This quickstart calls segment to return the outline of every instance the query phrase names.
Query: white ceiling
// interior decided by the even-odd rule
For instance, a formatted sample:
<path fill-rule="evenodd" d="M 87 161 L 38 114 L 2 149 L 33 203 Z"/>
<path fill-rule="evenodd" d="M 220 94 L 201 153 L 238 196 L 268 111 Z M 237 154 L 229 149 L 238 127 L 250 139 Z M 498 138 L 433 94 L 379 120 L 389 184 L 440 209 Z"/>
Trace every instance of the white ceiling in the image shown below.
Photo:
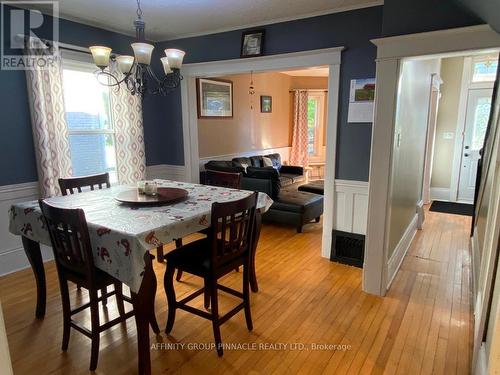
<path fill-rule="evenodd" d="M 295 19 L 376 5 L 380 5 L 384 0 L 142 0 L 141 5 L 143 12 L 143 18 L 146 22 L 146 36 L 148 40 L 159 41 L 255 26 Z M 59 0 L 59 7 L 60 17 L 134 36 L 133 22 L 136 17 L 136 0 Z"/>
<path fill-rule="evenodd" d="M 314 67 L 310 68 L 295 70 L 283 71 L 279 73 L 281 73 L 286 74 L 291 76 L 302 77 L 328 77 L 329 75 L 329 68 L 327 67 Z"/>

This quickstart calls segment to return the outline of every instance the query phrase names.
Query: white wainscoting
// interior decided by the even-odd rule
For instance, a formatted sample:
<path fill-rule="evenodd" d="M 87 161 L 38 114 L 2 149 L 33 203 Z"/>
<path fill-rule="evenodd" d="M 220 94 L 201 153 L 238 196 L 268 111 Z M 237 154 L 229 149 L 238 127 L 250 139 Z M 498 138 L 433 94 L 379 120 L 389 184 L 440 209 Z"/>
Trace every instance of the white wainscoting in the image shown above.
<path fill-rule="evenodd" d="M 334 228 L 338 230 L 366 235 L 368 204 L 368 195 L 369 187 L 368 182 L 335 179 L 335 196 L 336 207 L 334 217 Z"/>
<path fill-rule="evenodd" d="M 417 230 L 418 218 L 418 214 L 415 214 L 413 218 L 396 247 L 393 253 L 388 262 L 388 268 L 387 281 L 388 279 L 387 289 L 389 289 L 392 282 L 397 273 L 404 258 L 407 252 L 411 245 Z"/>
<path fill-rule="evenodd" d="M 282 163 L 288 162 L 290 154 L 291 147 L 287 146 L 288 147 L 272 148 L 260 150 L 255 150 L 251 151 L 232 154 L 221 155 L 205 157 L 199 159 L 200 171 L 204 170 L 204 166 L 208 161 L 213 160 L 231 160 L 237 157 L 248 157 L 256 155 L 266 155 L 274 153 L 280 153 Z"/>
<path fill-rule="evenodd" d="M 185 166 L 172 165 L 165 164 L 146 166 L 146 175 L 148 179 L 164 179 L 187 182 L 186 174 L 186 170 Z"/>
<path fill-rule="evenodd" d="M 430 190 L 430 196 L 431 200 L 448 201 L 450 201 L 450 190 L 449 188 L 445 188 L 431 187 Z"/>
<path fill-rule="evenodd" d="M 24 268 L 29 267 L 29 263 L 22 246 L 21 237 L 13 235 L 9 232 L 9 218 L 8 211 L 13 203 L 38 199 L 39 195 L 38 182 L 31 182 L 28 183 L 0 186 L 0 275 L 11 273 Z M 42 245 L 42 253 L 44 260 L 49 260 L 53 258 L 51 249 Z"/>

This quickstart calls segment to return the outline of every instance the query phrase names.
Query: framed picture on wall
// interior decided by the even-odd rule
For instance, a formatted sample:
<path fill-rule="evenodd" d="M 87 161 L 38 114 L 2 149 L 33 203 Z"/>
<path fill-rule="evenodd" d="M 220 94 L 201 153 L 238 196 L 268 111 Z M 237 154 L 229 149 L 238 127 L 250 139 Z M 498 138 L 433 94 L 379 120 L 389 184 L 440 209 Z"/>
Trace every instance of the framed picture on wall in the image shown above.
<path fill-rule="evenodd" d="M 266 96 L 262 95 L 261 97 L 260 95 L 260 103 L 261 113 L 272 113 L 272 96 Z"/>
<path fill-rule="evenodd" d="M 265 30 L 255 30 L 251 31 L 243 32 L 242 36 L 241 49 L 241 57 L 254 57 L 263 55 L 264 49 L 264 42 Z"/>
<path fill-rule="evenodd" d="M 202 119 L 213 118 L 233 118 L 233 81 L 209 78 L 196 78 L 198 118 Z"/>

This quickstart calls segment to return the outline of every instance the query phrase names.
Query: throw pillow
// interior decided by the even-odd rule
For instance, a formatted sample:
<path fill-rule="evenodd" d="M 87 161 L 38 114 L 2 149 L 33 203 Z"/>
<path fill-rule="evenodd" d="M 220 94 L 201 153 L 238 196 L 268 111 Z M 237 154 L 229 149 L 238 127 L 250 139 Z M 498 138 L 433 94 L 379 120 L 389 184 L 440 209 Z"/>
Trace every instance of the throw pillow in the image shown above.
<path fill-rule="evenodd" d="M 273 167 L 273 163 L 271 159 L 267 157 L 262 157 L 263 167 Z"/>
<path fill-rule="evenodd" d="M 245 173 L 247 173 L 247 169 L 249 165 L 250 164 L 244 163 L 240 163 L 241 167 L 243 168 Z"/>

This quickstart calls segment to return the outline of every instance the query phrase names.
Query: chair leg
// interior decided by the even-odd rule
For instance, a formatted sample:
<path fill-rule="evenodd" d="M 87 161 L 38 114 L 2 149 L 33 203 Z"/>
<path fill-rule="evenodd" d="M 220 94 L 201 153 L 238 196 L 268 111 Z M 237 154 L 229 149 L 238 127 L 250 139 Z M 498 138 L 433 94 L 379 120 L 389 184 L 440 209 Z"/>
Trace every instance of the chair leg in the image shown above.
<path fill-rule="evenodd" d="M 318 223 L 320 222 L 320 217 L 316 217 L 318 218 L 315 218 L 315 222 Z"/>
<path fill-rule="evenodd" d="M 178 269 L 176 277 L 176 281 L 180 282 L 182 277 L 183 271 L 179 270 Z"/>
<path fill-rule="evenodd" d="M 175 268 L 167 264 L 166 271 L 164 277 L 164 288 L 166 293 L 168 305 L 168 315 L 165 333 L 169 334 L 172 330 L 174 323 L 175 319 L 176 307 L 176 298 L 173 280 L 175 272 Z"/>
<path fill-rule="evenodd" d="M 249 260 L 243 265 L 243 290 L 244 306 L 244 310 L 247 327 L 249 331 L 253 331 L 253 326 L 251 314 L 250 303 L 250 273 Z"/>
<path fill-rule="evenodd" d="M 297 229 L 297 233 L 302 233 L 302 227 L 304 226 L 300 225 L 298 225 L 296 231 Z"/>
<path fill-rule="evenodd" d="M 157 246 L 157 259 L 158 263 L 162 263 L 164 260 L 164 255 L 163 246 L 159 246 L 158 248 Z"/>
<path fill-rule="evenodd" d="M 210 307 L 210 292 L 209 279 L 205 278 L 204 281 L 205 288 L 204 289 L 204 306 L 207 311 Z"/>
<path fill-rule="evenodd" d="M 119 313 L 122 318 L 125 314 L 124 304 L 123 295 L 123 289 L 122 284 L 117 282 L 114 285 L 116 302 Z"/>
<path fill-rule="evenodd" d="M 94 291 L 89 291 L 90 299 L 91 321 L 91 335 L 92 333 L 91 342 L 91 357 L 89 370 L 94 371 L 97 367 L 99 351 L 100 332 L 99 331 L 100 326 L 99 319 L 99 313 L 98 294 L 96 290 L 92 290 Z"/>
<path fill-rule="evenodd" d="M 220 326 L 218 308 L 217 279 L 211 279 L 208 284 L 210 285 L 211 308 L 212 314 L 212 322 L 215 342 L 218 356 L 221 357 L 223 356 L 223 350 L 220 330 Z"/>
<path fill-rule="evenodd" d="M 179 238 L 174 240 L 175 242 L 176 248 L 178 248 L 182 246 L 183 245 L 182 238 Z M 176 281 L 180 282 L 182 277 L 183 272 L 180 270 L 178 270 L 176 278 Z"/>
<path fill-rule="evenodd" d="M 68 348 L 71 328 L 70 324 L 71 320 L 71 308 L 70 304 L 69 291 L 68 287 L 67 280 L 60 280 L 60 285 L 62 302 L 63 316 L 63 334 L 62 347 L 62 351 L 66 351 Z"/>
<path fill-rule="evenodd" d="M 102 300 L 103 307 L 107 307 L 107 297 L 104 297 Z M 104 296 L 107 292 L 107 287 L 106 287 L 102 289 L 101 290 L 101 296 Z"/>

